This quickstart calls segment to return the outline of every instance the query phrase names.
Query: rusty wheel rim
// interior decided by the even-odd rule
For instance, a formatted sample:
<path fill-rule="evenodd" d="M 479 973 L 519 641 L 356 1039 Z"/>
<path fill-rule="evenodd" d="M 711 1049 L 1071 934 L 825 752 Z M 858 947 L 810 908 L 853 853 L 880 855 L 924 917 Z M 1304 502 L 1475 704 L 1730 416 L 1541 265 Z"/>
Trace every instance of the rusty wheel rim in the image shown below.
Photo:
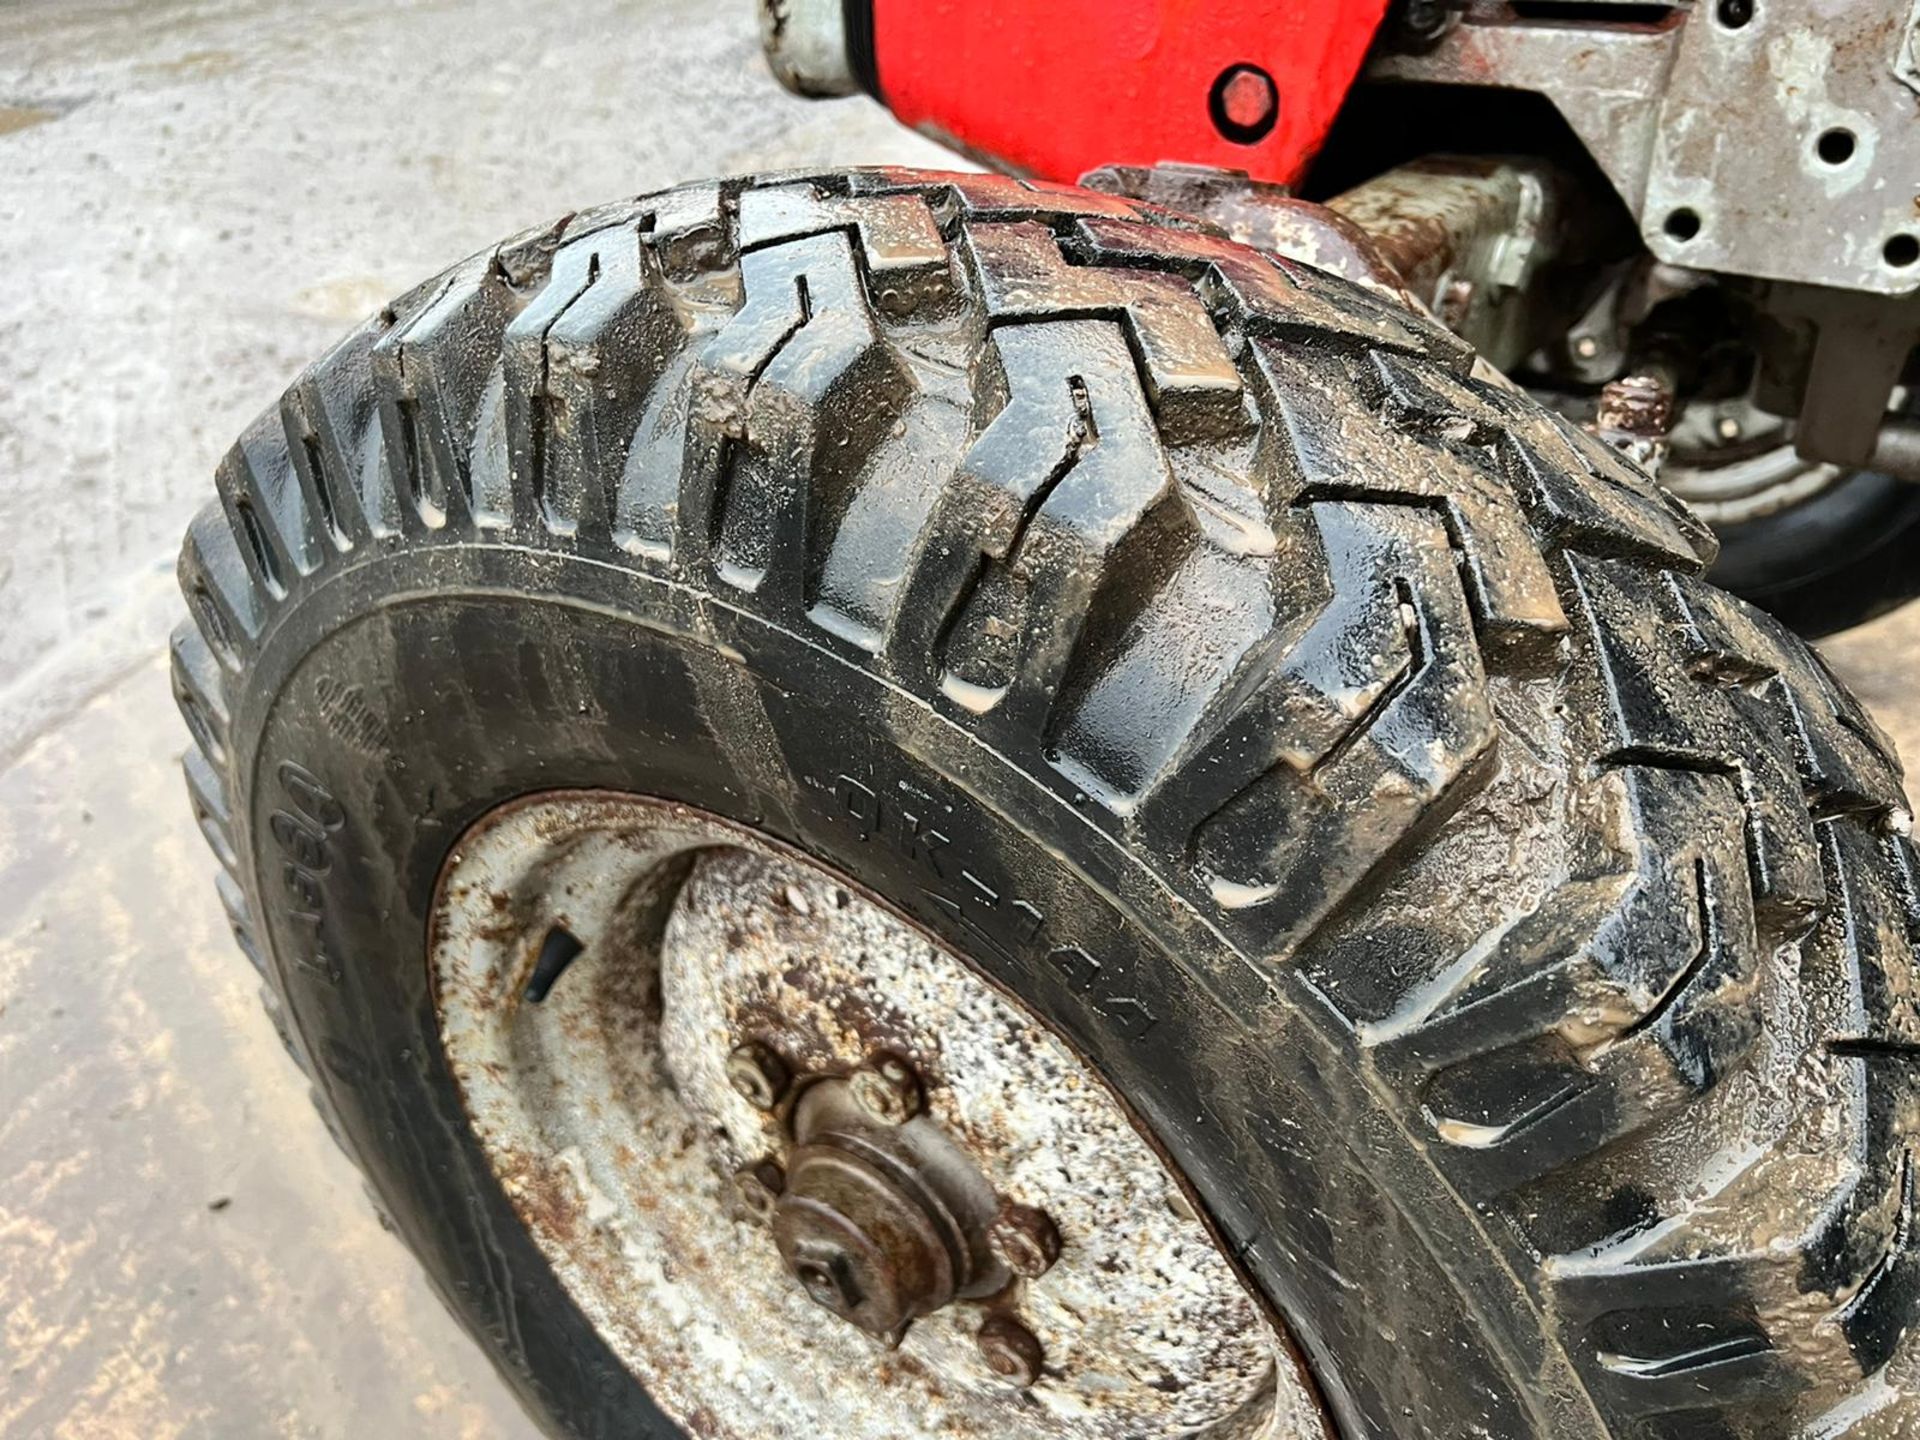
<path fill-rule="evenodd" d="M 1700 401 L 1684 407 L 1671 435 L 1672 454 L 1660 471 L 1661 483 L 1685 501 L 1711 525 L 1722 526 L 1755 520 L 1815 500 L 1849 475 L 1842 467 L 1801 459 L 1794 451 L 1786 424 L 1743 401 L 1715 403 Z M 1721 434 L 1717 426 L 1732 422 L 1732 434 Z"/>
<path fill-rule="evenodd" d="M 463 835 L 442 872 L 428 947 L 443 1046 L 478 1141 L 510 1201 L 567 1292 L 656 1402 L 685 1429 L 733 1440 L 781 1433 L 876 1439 L 916 1434 L 1058 1437 L 1319 1437 L 1330 1433 L 1291 1343 L 1242 1283 L 1161 1157 L 1100 1079 L 1019 1002 L 992 987 L 965 962 L 828 870 L 721 818 L 662 801 L 603 792 L 555 792 L 503 805 Z"/>

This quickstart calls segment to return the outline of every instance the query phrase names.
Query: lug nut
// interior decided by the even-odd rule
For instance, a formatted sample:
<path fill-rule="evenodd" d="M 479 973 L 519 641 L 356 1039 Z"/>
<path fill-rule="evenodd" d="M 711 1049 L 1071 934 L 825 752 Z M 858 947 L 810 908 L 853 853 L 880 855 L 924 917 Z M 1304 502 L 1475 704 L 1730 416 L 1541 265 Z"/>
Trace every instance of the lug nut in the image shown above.
<path fill-rule="evenodd" d="M 992 1251 L 1015 1274 L 1027 1279 L 1036 1279 L 1045 1274 L 1058 1259 L 1061 1247 L 1060 1235 L 1052 1219 L 1041 1209 L 1008 1201 L 1002 1207 L 989 1229 L 988 1242 Z"/>
<path fill-rule="evenodd" d="M 1674 397 L 1671 389 L 1660 377 L 1648 374 L 1631 374 L 1608 382 L 1601 390 L 1595 424 L 1600 431 L 1618 431 L 1637 438 L 1653 440 L 1664 437 L 1673 425 Z"/>
<path fill-rule="evenodd" d="M 1043 1352 L 1040 1342 L 1027 1327 L 1011 1317 L 997 1314 L 990 1316 L 983 1324 L 977 1336 L 978 1347 L 990 1370 L 998 1377 L 1021 1388 L 1028 1388 L 1040 1377 Z"/>
<path fill-rule="evenodd" d="M 774 1110 L 791 1085 L 791 1072 L 785 1062 L 769 1048 L 757 1042 L 750 1041 L 739 1046 L 730 1053 L 727 1064 L 728 1078 L 734 1089 L 755 1108 L 765 1111 Z"/>
<path fill-rule="evenodd" d="M 785 1173 L 780 1164 L 770 1158 L 765 1158 L 739 1170 L 734 1177 L 737 1196 L 754 1219 L 763 1222 L 771 1221 L 786 1183 Z"/>
<path fill-rule="evenodd" d="M 894 1055 L 880 1055 L 874 1057 L 851 1077 L 852 1098 L 870 1118 L 883 1125 L 898 1126 L 914 1118 L 923 1108 L 924 1098 L 920 1080 L 906 1060 Z"/>

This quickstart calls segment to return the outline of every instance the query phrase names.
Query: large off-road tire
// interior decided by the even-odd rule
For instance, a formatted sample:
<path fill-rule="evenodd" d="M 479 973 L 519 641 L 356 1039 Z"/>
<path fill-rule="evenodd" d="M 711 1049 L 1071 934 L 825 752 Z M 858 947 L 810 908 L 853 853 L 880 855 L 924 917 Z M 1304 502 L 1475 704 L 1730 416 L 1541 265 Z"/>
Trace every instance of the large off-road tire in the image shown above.
<path fill-rule="evenodd" d="M 579 215 L 478 256 L 394 303 L 301 377 L 231 452 L 180 565 L 193 621 L 176 638 L 177 693 L 194 737 L 186 771 L 237 932 L 336 1131 L 457 1312 L 556 1436 L 670 1433 L 529 1241 L 475 1144 L 439 1046 L 423 957 L 437 875 L 467 825 L 515 795 L 574 786 L 668 797 L 758 828 L 884 896 L 1057 1026 L 1134 1105 L 1300 1340 L 1342 1433 L 1372 1436 L 1895 1436 L 1915 1433 L 1916 861 L 1890 745 L 1810 651 L 1777 623 L 1701 581 L 1709 536 L 1630 464 L 1489 377 L 1449 335 L 1336 279 L 1232 245 L 1189 221 L 1107 196 L 991 178 L 872 172 L 690 187 Z"/>

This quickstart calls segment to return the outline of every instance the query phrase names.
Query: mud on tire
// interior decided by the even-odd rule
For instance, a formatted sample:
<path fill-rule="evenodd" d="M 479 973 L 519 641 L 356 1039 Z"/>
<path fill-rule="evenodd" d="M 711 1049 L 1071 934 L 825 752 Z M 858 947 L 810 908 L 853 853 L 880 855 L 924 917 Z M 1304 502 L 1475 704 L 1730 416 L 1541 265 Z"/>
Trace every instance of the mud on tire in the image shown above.
<path fill-rule="evenodd" d="M 1194 1182 L 1249 1275 L 1295 1326 L 1342 1426 L 1374 1435 L 1887 1436 L 1913 1424 L 1917 878 L 1900 775 L 1886 740 L 1804 644 L 1702 580 L 1709 534 L 1627 462 L 1483 373 L 1452 337 L 1336 279 L 1238 247 L 1188 220 L 1108 196 L 979 176 L 862 172 L 689 187 L 577 215 L 475 257 L 399 300 L 305 373 L 230 453 L 180 562 L 192 619 L 175 637 L 176 692 L 195 739 L 185 768 L 235 928 L 325 1112 L 446 1294 L 556 1434 L 657 1433 L 644 1401 L 560 1294 L 462 1139 L 418 970 L 434 871 L 483 807 L 541 783 L 646 788 L 743 818 L 856 874 L 1041 1009 L 1123 1089 Z"/>

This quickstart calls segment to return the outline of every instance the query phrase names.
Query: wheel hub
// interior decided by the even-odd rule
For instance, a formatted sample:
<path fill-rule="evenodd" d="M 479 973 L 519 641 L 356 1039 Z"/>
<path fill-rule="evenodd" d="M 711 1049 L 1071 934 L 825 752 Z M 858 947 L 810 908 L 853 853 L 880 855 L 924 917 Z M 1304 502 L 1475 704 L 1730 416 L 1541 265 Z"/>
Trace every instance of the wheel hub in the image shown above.
<path fill-rule="evenodd" d="M 858 1102 L 860 1071 L 852 1082 L 830 1078 L 809 1088 L 794 1107 L 792 1127 L 799 1140 L 784 1169 L 784 1183 L 770 1219 L 773 1238 L 789 1272 L 817 1305 L 862 1330 L 896 1345 L 914 1320 L 939 1310 L 961 1295 L 976 1297 L 1002 1289 L 1011 1277 L 986 1246 L 986 1230 L 995 1209 L 991 1188 L 969 1161 L 929 1120 L 876 1121 L 871 1108 Z M 880 1063 L 905 1071 L 905 1062 L 889 1056 Z"/>
<path fill-rule="evenodd" d="M 1325 1435 L 1323 1417 L 1286 1336 L 1242 1285 L 1182 1188 L 1101 1081 L 1023 1008 L 841 879 L 713 816 L 635 797 L 560 792 L 505 805 L 463 837 L 442 874 L 429 955 L 446 1056 L 489 1164 L 565 1290 L 665 1412 L 700 1433 L 735 1440 L 782 1432 L 870 1440 L 922 1433 L 1098 1440 L 1174 1435 L 1243 1439 Z"/>

